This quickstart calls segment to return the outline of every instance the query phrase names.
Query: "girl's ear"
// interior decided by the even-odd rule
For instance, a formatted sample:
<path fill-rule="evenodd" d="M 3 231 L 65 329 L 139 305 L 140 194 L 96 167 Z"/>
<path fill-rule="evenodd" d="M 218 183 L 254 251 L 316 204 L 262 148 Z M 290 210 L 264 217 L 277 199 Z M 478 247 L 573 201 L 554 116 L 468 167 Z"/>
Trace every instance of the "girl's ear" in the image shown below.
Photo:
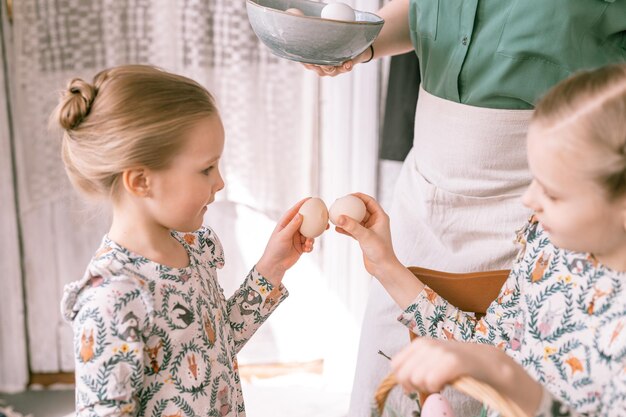
<path fill-rule="evenodd" d="M 124 189 L 129 193 L 134 196 L 139 197 L 149 197 L 150 191 L 148 173 L 145 168 L 134 168 L 126 170 L 122 173 L 122 181 Z"/>

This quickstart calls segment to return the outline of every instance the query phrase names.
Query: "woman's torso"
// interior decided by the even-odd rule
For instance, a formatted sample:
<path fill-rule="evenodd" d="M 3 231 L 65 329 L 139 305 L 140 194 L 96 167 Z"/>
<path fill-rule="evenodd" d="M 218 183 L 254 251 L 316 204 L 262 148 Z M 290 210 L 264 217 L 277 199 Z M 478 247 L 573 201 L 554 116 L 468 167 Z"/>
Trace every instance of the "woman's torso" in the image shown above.
<path fill-rule="evenodd" d="M 409 20 L 412 40 L 419 58 L 423 85 L 426 91 L 445 99 L 481 107 L 519 109 L 530 109 L 542 94 L 575 71 L 597 67 L 615 62 L 626 61 L 626 1 L 619 0 L 411 0 Z"/>

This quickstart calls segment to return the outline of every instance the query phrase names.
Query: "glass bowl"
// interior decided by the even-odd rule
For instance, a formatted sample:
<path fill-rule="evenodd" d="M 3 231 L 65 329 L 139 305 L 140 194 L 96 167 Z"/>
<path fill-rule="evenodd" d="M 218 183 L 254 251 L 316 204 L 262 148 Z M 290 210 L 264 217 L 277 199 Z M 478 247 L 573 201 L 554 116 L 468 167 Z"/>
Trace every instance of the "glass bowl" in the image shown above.
<path fill-rule="evenodd" d="M 291 60 L 311 64 L 336 66 L 357 56 L 364 51 L 374 42 L 384 23 L 383 19 L 372 13 L 355 10 L 355 22 L 321 19 L 321 11 L 326 4 L 308 0 L 247 0 L 246 4 L 249 21 L 257 37 L 277 56 Z M 284 11 L 291 8 L 300 9 L 305 15 L 292 14 Z"/>

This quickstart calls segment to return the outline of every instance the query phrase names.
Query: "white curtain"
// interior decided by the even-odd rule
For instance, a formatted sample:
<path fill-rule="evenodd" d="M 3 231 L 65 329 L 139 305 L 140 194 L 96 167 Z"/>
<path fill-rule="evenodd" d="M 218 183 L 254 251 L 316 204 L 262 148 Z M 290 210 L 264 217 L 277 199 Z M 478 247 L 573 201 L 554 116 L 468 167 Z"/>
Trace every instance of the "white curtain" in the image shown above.
<path fill-rule="evenodd" d="M 0 282 L 3 297 L 0 303 L 0 389 L 9 392 L 19 391 L 25 386 L 28 380 L 26 346 L 24 322 L 25 318 L 22 300 L 23 295 L 21 275 L 18 226 L 15 199 L 11 139 L 9 98 L 5 91 L 7 83 L 7 67 L 6 56 L 11 52 L 6 49 L 10 46 L 8 37 L 10 33 L 7 26 L 8 22 L 5 10 L 0 10 L 0 68 L 0 137 Z"/>
<path fill-rule="evenodd" d="M 30 362 L 32 372 L 55 372 L 73 369 L 70 329 L 60 318 L 58 304 L 63 284 L 79 278 L 108 224 L 106 216 L 83 207 L 68 185 L 59 156 L 59 137 L 47 131 L 47 118 L 57 102 L 58 93 L 72 76 L 81 76 L 89 79 L 100 69 L 126 63 L 149 63 L 192 77 L 207 86 L 216 96 L 227 133 L 223 168 L 227 185 L 217 211 L 236 217 L 214 219 L 216 224 L 234 223 L 243 213 L 240 208 L 255 208 L 250 213 L 272 221 L 298 199 L 312 193 L 314 172 L 311 168 L 312 133 L 306 126 L 315 102 L 301 92 L 307 89 L 307 78 L 301 66 L 276 58 L 258 42 L 249 26 L 243 1 L 221 0 L 23 0 L 14 4 L 12 71 L 14 135 L 20 216 L 23 234 L 26 296 Z M 238 252 L 243 239 L 252 240 L 258 232 L 253 226 L 247 235 L 232 237 L 232 230 L 219 230 L 234 252 Z M 223 278 L 227 289 L 239 283 L 244 276 Z M 235 254 L 226 260 L 232 265 L 242 261 L 244 256 Z"/>
<path fill-rule="evenodd" d="M 295 63 L 276 58 L 257 40 L 248 24 L 244 0 L 22 0 L 15 3 L 9 78 L 12 97 L 17 190 L 23 246 L 23 269 L 31 372 L 72 371 L 71 329 L 60 318 L 58 303 L 64 283 L 78 279 L 109 224 L 106 214 L 86 208 L 70 188 L 60 163 L 58 135 L 47 132 L 47 119 L 68 79 L 77 75 L 89 79 L 101 68 L 127 63 L 149 63 L 192 77 L 205 85 L 216 96 L 227 134 L 223 166 L 226 188 L 207 214 L 205 222 L 215 228 L 226 249 L 226 265 L 219 277 L 227 294 L 234 290 L 260 255 L 278 216 L 299 199 L 309 195 L 319 195 L 330 205 L 335 199 L 355 190 L 375 194 L 379 109 L 379 64 L 372 63 L 358 67 L 350 75 L 321 80 Z M 240 362 L 301 362 L 324 357 L 327 379 L 348 388 L 351 384 L 361 320 L 370 278 L 366 275 L 356 243 L 331 231 L 318 240 L 315 252 L 304 257 L 284 280 L 292 295 L 240 353 Z M 346 1 L 359 10 L 376 11 L 379 0 Z M 0 361 L 8 341 L 0 326 Z M 25 363 L 16 362 L 14 368 L 25 374 Z M 0 180 L 4 182 L 5 171 L 0 171 Z M 10 295 L 20 300 L 17 290 Z"/>
<path fill-rule="evenodd" d="M 348 75 L 324 79 L 322 83 L 321 100 L 321 143 L 320 147 L 321 161 L 320 177 L 322 196 L 329 205 L 337 198 L 352 192 L 362 192 L 376 197 L 380 107 L 380 95 L 381 73 L 379 60 L 367 64 L 358 66 Z M 364 269 L 361 253 L 356 242 L 336 233 L 326 235 L 323 251 L 323 268 L 328 284 L 330 303 L 337 315 L 333 321 L 333 326 L 328 329 L 332 340 L 327 347 L 325 359 L 325 372 L 329 380 L 347 388 L 351 387 L 358 347 L 361 325 L 371 278 Z M 352 0 L 344 1 L 357 10 L 375 12 L 381 7 L 381 0 Z"/>

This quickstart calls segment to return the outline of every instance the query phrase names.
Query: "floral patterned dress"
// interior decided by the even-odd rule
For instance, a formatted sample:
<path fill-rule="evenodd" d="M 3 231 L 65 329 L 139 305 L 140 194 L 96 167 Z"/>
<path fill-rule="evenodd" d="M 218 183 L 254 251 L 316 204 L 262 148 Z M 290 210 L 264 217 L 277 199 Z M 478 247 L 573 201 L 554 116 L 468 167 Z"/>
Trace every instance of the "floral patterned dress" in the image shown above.
<path fill-rule="evenodd" d="M 398 319 L 417 334 L 442 339 L 450 339 L 494 345 L 503 349 L 525 368 L 527 372 L 544 386 L 544 394 L 537 416 L 626 416 L 626 273 L 615 271 L 597 263 L 590 254 L 576 253 L 554 247 L 539 224 L 533 219 L 518 234 L 518 240 L 524 247 L 497 299 L 491 304 L 485 316 L 479 321 L 451 305 L 430 289 L 426 287 Z"/>
<path fill-rule="evenodd" d="M 239 289 L 227 301 L 217 279 L 217 269 L 224 266 L 222 246 L 211 228 L 203 228 L 194 233 L 172 233 L 184 246 L 188 253 L 190 262 L 187 268 L 171 268 L 155 263 L 120 246 L 105 236 L 101 246 L 90 263 L 83 279 L 66 286 L 62 303 L 63 315 L 73 324 L 76 373 L 76 414 L 80 416 L 219 416 L 246 416 L 235 355 L 289 292 L 282 286 L 275 288 L 253 268 Z"/>

